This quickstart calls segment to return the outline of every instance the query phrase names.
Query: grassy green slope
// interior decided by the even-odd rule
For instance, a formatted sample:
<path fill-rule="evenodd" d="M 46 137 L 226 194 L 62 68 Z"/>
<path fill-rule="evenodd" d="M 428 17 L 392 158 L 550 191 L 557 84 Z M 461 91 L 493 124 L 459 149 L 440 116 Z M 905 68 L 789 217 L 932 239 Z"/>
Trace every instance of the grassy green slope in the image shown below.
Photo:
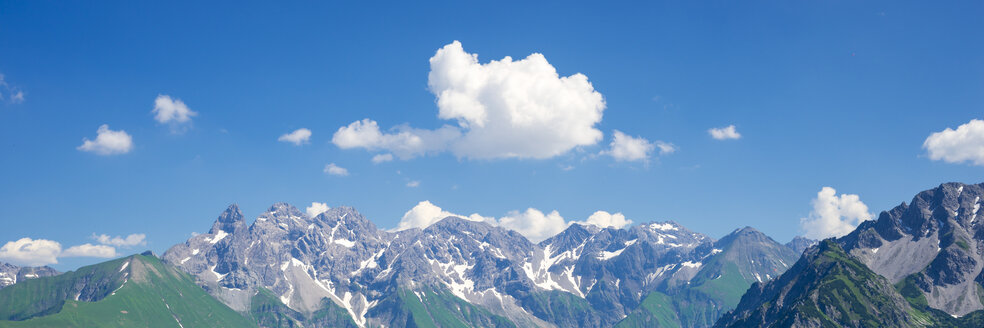
<path fill-rule="evenodd" d="M 619 328 L 632 327 L 681 327 L 681 321 L 677 314 L 676 305 L 671 297 L 660 292 L 651 292 L 642 302 L 639 308 L 634 311 L 615 326 Z"/>
<path fill-rule="evenodd" d="M 541 291 L 532 293 L 529 297 L 522 300 L 522 305 L 533 315 L 545 321 L 553 323 L 561 327 L 594 326 L 606 326 L 603 322 L 606 318 L 600 313 L 592 307 L 590 303 L 584 298 L 579 297 L 567 292 L 563 292 L 555 290 Z"/>
<path fill-rule="evenodd" d="M 494 314 L 487 310 L 469 303 L 455 296 L 449 291 L 443 288 L 429 288 L 415 292 L 408 289 L 400 289 L 393 295 L 384 300 L 373 311 L 378 313 L 385 312 L 386 316 L 392 319 L 384 325 L 395 327 L 516 327 L 507 318 Z"/>
<path fill-rule="evenodd" d="M 185 327 L 256 327 L 253 323 L 209 295 L 193 281 L 192 277 L 160 262 L 156 257 L 135 255 L 90 266 L 55 277 L 35 279 L 0 290 L 0 305 L 5 319 L 24 319 L 17 314 L 33 313 L 31 318 L 21 321 L 0 321 L 1 327 L 179 327 L 179 323 Z M 109 290 L 104 297 L 93 302 L 75 301 L 71 286 L 86 285 L 100 283 L 95 289 L 99 291 Z M 30 304 L 52 305 L 38 311 L 39 307 Z M 130 264 L 123 270 L 119 270 L 128 260 Z"/>

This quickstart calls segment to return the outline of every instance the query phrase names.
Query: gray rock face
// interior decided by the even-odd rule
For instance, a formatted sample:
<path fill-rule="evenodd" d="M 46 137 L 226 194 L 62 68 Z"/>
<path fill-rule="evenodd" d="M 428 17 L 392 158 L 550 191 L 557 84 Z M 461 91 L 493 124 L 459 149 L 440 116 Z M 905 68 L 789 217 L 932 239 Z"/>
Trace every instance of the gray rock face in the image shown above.
<path fill-rule="evenodd" d="M 29 279 L 59 275 L 58 271 L 48 266 L 36 267 L 21 267 L 6 263 L 0 262 L 0 288 L 15 284 L 19 281 L 23 281 Z"/>
<path fill-rule="evenodd" d="M 540 243 L 544 253 L 540 263 L 533 262 L 532 278 L 540 288 L 565 291 L 586 299 L 594 309 L 603 309 L 602 326 L 609 325 L 625 317 L 632 309 L 636 308 L 644 297 L 658 288 L 669 288 L 687 283 L 699 270 L 702 260 L 713 252 L 713 239 L 702 234 L 692 232 L 673 222 L 654 222 L 624 229 L 587 227 L 574 224 L 561 234 Z M 584 234 L 596 230 L 592 235 Z"/>
<path fill-rule="evenodd" d="M 163 259 L 196 276 L 201 284 L 213 294 L 236 310 L 244 311 L 258 287 L 266 288 L 278 295 L 283 303 L 298 311 L 312 313 L 320 309 L 322 299 L 327 298 L 348 310 L 350 315 L 358 321 L 369 308 L 367 286 L 373 277 L 363 271 L 376 269 L 386 247 L 393 236 L 380 230 L 351 208 L 335 208 L 312 218 L 290 205 L 279 202 L 262 214 L 248 227 L 237 206 L 231 206 L 221 215 L 208 233 L 193 237 L 185 243 L 174 246 L 164 254 Z"/>
<path fill-rule="evenodd" d="M 784 245 L 793 250 L 796 254 L 801 254 L 808 248 L 818 243 L 818 241 L 800 236 L 796 236 L 789 242 Z"/>
<path fill-rule="evenodd" d="M 877 220 L 864 222 L 852 233 L 838 240 L 845 250 L 858 258 L 875 272 L 887 278 L 893 283 L 897 283 L 910 276 L 918 282 L 931 307 L 959 316 L 984 308 L 981 300 L 984 295 L 980 295 L 984 264 L 984 224 L 979 212 L 984 194 L 984 184 L 968 185 L 957 183 L 947 183 L 917 194 L 908 205 L 903 203 L 889 211 L 882 212 Z"/>
<path fill-rule="evenodd" d="M 446 293 L 502 317 L 520 326 L 611 326 L 637 307 L 650 291 L 686 285 L 701 270 L 702 262 L 721 252 L 712 238 L 688 230 L 673 222 L 655 222 L 625 229 L 605 228 L 575 224 L 556 236 L 536 245 L 515 231 L 457 217 L 448 217 L 426 228 L 391 232 L 380 230 L 352 208 L 339 207 L 312 218 L 290 205 L 279 202 L 260 215 L 252 224 L 247 224 L 237 206 L 233 205 L 220 215 L 210 231 L 169 249 L 163 256 L 164 260 L 194 275 L 207 290 L 234 309 L 245 311 L 259 288 L 269 289 L 290 309 L 303 313 L 312 313 L 318 310 L 326 299 L 344 308 L 359 326 L 408 325 L 406 307 L 393 303 L 408 293 L 421 300 Z"/>

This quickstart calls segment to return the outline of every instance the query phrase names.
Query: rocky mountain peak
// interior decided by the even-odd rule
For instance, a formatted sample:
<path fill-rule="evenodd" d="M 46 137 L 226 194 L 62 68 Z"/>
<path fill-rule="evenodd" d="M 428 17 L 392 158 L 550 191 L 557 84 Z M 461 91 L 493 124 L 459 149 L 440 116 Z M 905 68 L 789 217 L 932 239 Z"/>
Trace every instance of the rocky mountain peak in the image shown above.
<path fill-rule="evenodd" d="M 490 224 L 483 222 L 469 220 L 456 216 L 449 216 L 433 224 L 424 229 L 425 232 L 430 231 L 448 231 L 452 232 L 467 231 L 476 233 L 486 234 L 489 230 L 493 228 Z"/>
<path fill-rule="evenodd" d="M 228 233 L 232 233 L 238 230 L 245 228 L 246 224 L 242 213 L 237 204 L 232 204 L 220 215 L 209 232 L 211 234 L 216 234 L 220 231 L 224 231 Z"/>
<path fill-rule="evenodd" d="M 313 220 L 322 222 L 330 226 L 334 226 L 339 223 L 345 225 L 349 230 L 364 231 L 370 231 L 374 234 L 378 229 L 373 223 L 358 212 L 354 208 L 342 206 L 329 209 L 329 210 L 316 216 Z"/>
<path fill-rule="evenodd" d="M 567 250 L 578 246 L 584 243 L 584 241 L 601 231 L 601 228 L 594 225 L 588 225 L 577 223 L 573 223 L 560 233 L 554 236 L 540 242 L 539 245 L 544 248 L 548 245 L 552 245 L 552 249 L 559 250 Z"/>
<path fill-rule="evenodd" d="M 786 246 L 793 250 L 796 254 L 801 254 L 808 248 L 812 246 L 819 241 L 811 239 L 801 236 L 795 236 L 790 242 L 786 243 Z"/>
<path fill-rule="evenodd" d="M 778 244 L 765 234 L 751 227 L 746 226 L 746 227 L 734 230 L 733 232 L 723 237 L 715 243 L 716 247 L 721 248 L 728 247 L 735 243 L 765 243 Z"/>
<path fill-rule="evenodd" d="M 305 213 L 300 210 L 292 205 L 284 202 L 279 202 L 272 205 L 266 212 L 270 214 L 275 217 L 306 217 Z"/>
<path fill-rule="evenodd" d="M 673 221 L 656 221 L 632 227 L 628 229 L 633 234 L 654 245 L 664 245 L 673 248 L 684 246 L 687 248 L 695 247 L 701 244 L 706 243 L 713 242 L 713 239 L 703 234 L 693 232 Z"/>

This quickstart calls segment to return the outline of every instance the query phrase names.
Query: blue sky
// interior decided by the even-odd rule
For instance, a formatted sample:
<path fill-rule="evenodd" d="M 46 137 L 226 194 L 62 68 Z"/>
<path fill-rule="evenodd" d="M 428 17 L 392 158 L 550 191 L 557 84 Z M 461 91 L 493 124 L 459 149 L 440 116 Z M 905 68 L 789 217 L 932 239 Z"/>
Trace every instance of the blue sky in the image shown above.
<path fill-rule="evenodd" d="M 567 221 L 584 221 L 596 211 L 621 214 L 636 223 L 667 219 L 718 238 L 738 227 L 752 226 L 783 242 L 805 232 L 800 219 L 814 216 L 814 201 L 824 186 L 855 196 L 875 215 L 945 181 L 981 183 L 984 133 L 974 120 L 983 119 L 984 89 L 984 3 L 963 1 L 940 6 L 917 2 L 666 2 L 641 5 L 626 3 L 363 3 L 178 3 L 6 1 L 0 4 L 0 123 L 0 243 L 28 238 L 56 241 L 64 247 L 102 244 L 91 235 L 147 235 L 139 245 L 107 242 L 120 254 L 150 249 L 160 253 L 196 232 L 205 232 L 227 205 L 237 202 L 251 219 L 279 200 L 304 208 L 314 202 L 352 206 L 383 228 L 396 228 L 406 212 L 425 199 L 447 212 L 500 218 L 522 216 L 528 207 L 547 213 L 555 210 Z M 428 84 L 435 52 L 456 41 L 482 65 L 509 56 L 516 62 L 538 52 L 562 78 L 580 73 L 605 100 L 601 120 L 580 127 L 600 131 L 603 137 L 543 158 L 471 158 L 448 148 L 376 164 L 371 158 L 390 151 L 356 146 L 344 149 L 332 140 L 337 130 L 364 119 L 374 120 L 385 134 L 395 127 L 431 131 L 447 125 L 467 134 L 455 119 L 440 119 L 438 99 Z M 654 146 L 659 142 L 671 143 L 676 151 L 662 155 L 655 146 L 640 160 L 618 160 L 609 152 L 615 129 Z M 94 141 L 102 124 L 131 136 L 132 146 L 123 153 L 105 155 L 80 149 L 84 138 Z M 160 94 L 179 99 L 196 114 L 183 123 L 157 121 L 152 111 Z M 97 257 L 62 257 L 55 266 L 63 270 L 103 260 Z M 277 138 L 302 127 L 313 132 L 299 147 Z M 717 141 L 707 130 L 733 125 L 741 138 Z M 347 169 L 347 177 L 324 173 L 328 163 Z M 938 148 L 923 146 L 931 134 L 957 129 L 939 136 Z M 545 112 L 558 99 L 546 98 Z"/>

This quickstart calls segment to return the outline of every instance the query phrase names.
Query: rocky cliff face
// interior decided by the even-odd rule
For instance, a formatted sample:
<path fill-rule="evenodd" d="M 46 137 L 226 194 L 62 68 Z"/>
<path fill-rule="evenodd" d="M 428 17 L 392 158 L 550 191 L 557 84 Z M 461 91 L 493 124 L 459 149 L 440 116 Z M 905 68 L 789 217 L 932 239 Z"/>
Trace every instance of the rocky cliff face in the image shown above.
<path fill-rule="evenodd" d="M 888 211 L 882 212 L 877 220 L 864 222 L 854 231 L 845 237 L 826 240 L 808 249 L 794 267 L 772 282 L 754 285 L 742 299 L 736 310 L 722 318 L 718 326 L 738 327 L 770 325 L 811 327 L 830 325 L 859 327 L 868 326 L 918 327 L 929 326 L 979 327 L 984 323 L 982 273 L 984 253 L 984 234 L 979 213 L 984 184 L 972 185 L 948 183 L 916 195 L 909 204 L 903 203 Z"/>
<path fill-rule="evenodd" d="M 962 316 L 976 310 L 984 309 L 982 287 L 984 280 L 984 224 L 979 212 L 984 194 L 984 184 L 968 185 L 957 183 L 947 183 L 917 194 L 908 205 L 903 203 L 889 211 L 882 212 L 877 220 L 863 223 L 852 233 L 838 240 L 846 250 L 875 272 L 896 283 L 911 277 L 928 300 L 930 306 L 956 316 Z"/>

